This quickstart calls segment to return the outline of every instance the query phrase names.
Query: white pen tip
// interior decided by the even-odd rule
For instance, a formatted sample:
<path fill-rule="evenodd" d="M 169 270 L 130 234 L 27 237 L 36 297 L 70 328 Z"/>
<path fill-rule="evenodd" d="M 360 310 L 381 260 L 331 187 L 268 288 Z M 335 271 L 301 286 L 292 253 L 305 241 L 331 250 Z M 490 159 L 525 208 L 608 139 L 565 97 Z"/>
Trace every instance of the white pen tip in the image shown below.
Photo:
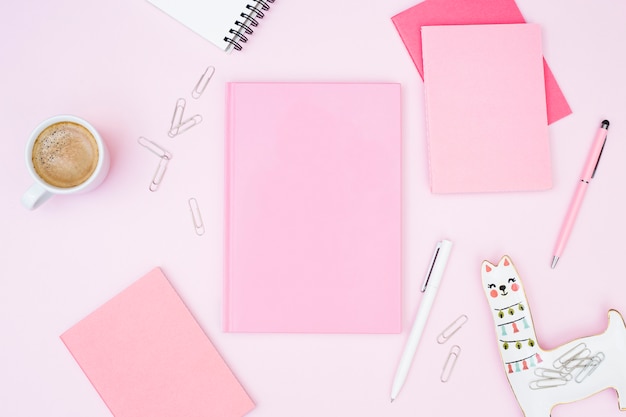
<path fill-rule="evenodd" d="M 556 266 L 559 259 L 559 257 L 558 256 L 554 256 L 552 262 L 551 267 L 553 270 Z"/>
<path fill-rule="evenodd" d="M 391 402 L 392 404 L 395 398 L 391 398 Z"/>

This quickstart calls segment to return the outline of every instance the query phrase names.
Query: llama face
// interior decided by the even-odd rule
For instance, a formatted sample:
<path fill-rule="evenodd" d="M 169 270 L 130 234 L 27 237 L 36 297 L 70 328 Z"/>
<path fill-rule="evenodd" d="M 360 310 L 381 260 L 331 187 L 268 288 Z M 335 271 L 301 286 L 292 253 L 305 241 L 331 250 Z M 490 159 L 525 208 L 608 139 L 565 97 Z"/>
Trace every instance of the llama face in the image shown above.
<path fill-rule="evenodd" d="M 524 300 L 524 292 L 519 275 L 512 262 L 508 256 L 503 256 L 497 266 L 485 260 L 482 265 L 482 278 L 483 288 L 489 301 L 490 305 L 497 309 L 503 309 L 518 303 Z"/>

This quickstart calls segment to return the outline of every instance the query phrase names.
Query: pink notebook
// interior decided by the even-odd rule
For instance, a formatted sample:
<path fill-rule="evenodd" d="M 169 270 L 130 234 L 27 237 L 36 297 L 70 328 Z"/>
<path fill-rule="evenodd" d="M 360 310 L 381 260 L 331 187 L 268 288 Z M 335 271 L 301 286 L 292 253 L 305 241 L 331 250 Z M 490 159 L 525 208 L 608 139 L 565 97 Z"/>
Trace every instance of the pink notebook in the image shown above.
<path fill-rule="evenodd" d="M 241 417 L 254 408 L 254 404 L 215 348 L 199 326 L 158 267 L 150 272 L 64 333 L 61 338 L 87 377 L 115 417 L 170 417 L 174 416 L 197 417 Z"/>
<path fill-rule="evenodd" d="M 423 78 L 422 47 L 422 35 L 420 30 L 422 26 L 447 25 L 499 24 L 525 23 L 524 18 L 514 0 L 426 0 L 392 17 L 393 22 L 413 61 L 421 77 Z M 547 64 L 544 59 L 545 84 L 547 107 L 547 119 L 550 124 L 570 114 L 571 110 L 564 96 Z"/>
<path fill-rule="evenodd" d="M 500 24 L 493 25 L 426 26 L 422 28 L 425 96 L 431 189 L 433 193 L 516 191 L 544 190 L 551 187 L 551 160 L 546 111 L 540 27 L 534 24 Z"/>
<path fill-rule="evenodd" d="M 383 333 L 401 332 L 401 89 L 399 84 L 319 83 L 229 83 L 227 87 L 227 113 L 225 155 L 225 224 L 224 330 L 231 332 Z"/>

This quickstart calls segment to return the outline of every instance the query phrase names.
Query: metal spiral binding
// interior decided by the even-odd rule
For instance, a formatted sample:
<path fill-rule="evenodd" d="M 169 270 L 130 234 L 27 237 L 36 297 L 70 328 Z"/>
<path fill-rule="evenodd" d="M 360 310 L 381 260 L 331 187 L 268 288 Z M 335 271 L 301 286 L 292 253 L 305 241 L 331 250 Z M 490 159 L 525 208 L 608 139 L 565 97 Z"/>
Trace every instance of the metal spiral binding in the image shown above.
<path fill-rule="evenodd" d="M 269 3 L 274 3 L 274 0 L 251 0 L 251 4 L 246 5 L 246 10 L 239 14 L 245 20 L 241 21 L 237 20 L 234 24 L 236 27 L 229 29 L 230 38 L 229 36 L 224 37 L 224 41 L 231 45 L 235 50 L 239 51 L 243 49 L 241 44 L 247 42 L 249 38 L 245 35 L 251 35 L 253 32 L 252 28 L 258 26 L 258 19 L 261 19 L 265 16 L 264 11 L 268 11 L 270 7 Z"/>

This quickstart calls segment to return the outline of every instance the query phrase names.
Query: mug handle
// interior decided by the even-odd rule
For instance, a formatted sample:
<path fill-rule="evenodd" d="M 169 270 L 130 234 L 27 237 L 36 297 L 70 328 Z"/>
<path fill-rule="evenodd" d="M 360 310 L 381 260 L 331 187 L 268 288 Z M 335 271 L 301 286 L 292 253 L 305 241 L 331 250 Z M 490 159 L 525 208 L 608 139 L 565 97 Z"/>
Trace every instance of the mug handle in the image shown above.
<path fill-rule="evenodd" d="M 24 194 L 21 199 L 22 204 L 28 209 L 31 210 L 38 208 L 42 204 L 50 198 L 53 194 L 48 191 L 38 184 L 34 183 Z"/>

